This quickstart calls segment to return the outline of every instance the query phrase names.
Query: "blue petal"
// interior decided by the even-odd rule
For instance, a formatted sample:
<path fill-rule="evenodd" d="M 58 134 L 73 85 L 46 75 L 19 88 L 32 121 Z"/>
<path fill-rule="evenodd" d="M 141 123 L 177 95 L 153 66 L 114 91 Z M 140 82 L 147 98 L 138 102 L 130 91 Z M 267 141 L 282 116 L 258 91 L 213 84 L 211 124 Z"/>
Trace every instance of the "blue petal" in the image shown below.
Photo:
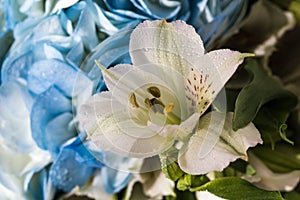
<path fill-rule="evenodd" d="M 158 19 L 164 18 L 169 19 L 175 19 L 179 12 L 181 8 L 181 3 L 177 1 L 169 1 L 170 4 L 173 4 L 171 5 L 167 5 L 163 3 L 165 2 L 159 1 L 159 3 L 156 1 L 154 1 L 154 2 L 150 0 L 131 0 L 132 3 L 142 12 L 144 12 L 151 17 Z"/>
<path fill-rule="evenodd" d="M 96 32 L 95 25 L 95 21 L 92 14 L 95 13 L 96 13 L 96 9 L 91 5 L 85 2 L 79 2 L 86 5 L 84 7 L 82 10 L 79 18 L 77 22 L 77 26 L 76 27 L 73 34 L 81 38 L 85 47 L 90 50 L 91 50 L 99 43 Z"/>
<path fill-rule="evenodd" d="M 78 43 L 74 45 L 70 51 L 68 53 L 66 57 L 66 60 L 70 63 L 75 66 L 80 66 L 81 63 L 83 59 L 85 54 L 84 53 L 84 47 L 82 43 L 80 42 L 78 42 Z"/>
<path fill-rule="evenodd" d="M 73 119 L 73 115 L 71 113 L 67 112 L 60 115 L 59 115 L 50 121 L 49 122 L 46 126 L 45 131 L 45 142 L 47 145 L 48 150 L 51 152 L 58 153 L 60 146 L 69 139 L 75 136 L 76 136 L 76 130 L 74 126 L 70 125 L 71 120 Z"/>
<path fill-rule="evenodd" d="M 110 10 L 129 10 L 133 11 L 135 7 L 134 6 L 130 1 L 126 0 L 106 0 L 104 1 L 106 5 L 109 9 Z"/>
<path fill-rule="evenodd" d="M 18 0 L 8 0 L 4 1 L 4 10 L 6 11 L 5 14 L 6 14 L 5 16 L 8 29 L 9 28 L 13 28 L 17 22 L 18 22 L 24 19 L 25 17 L 25 15 L 20 12 L 20 4 Z"/>
<path fill-rule="evenodd" d="M 100 168 L 104 166 L 99 160 L 102 160 L 103 154 L 103 152 L 98 150 L 95 150 L 91 148 L 90 147 L 91 142 L 84 139 L 80 133 L 80 136 L 69 141 L 65 144 L 63 148 L 72 150 L 77 153 L 75 158 L 77 162 L 83 165 L 98 168 Z"/>
<path fill-rule="evenodd" d="M 28 86 L 31 91 L 37 94 L 41 93 L 48 89 L 50 86 L 54 85 L 62 91 L 63 91 L 65 95 L 71 97 L 72 95 L 74 84 L 76 80 L 78 72 L 70 65 L 62 61 L 53 59 L 49 59 L 47 60 L 42 60 L 34 63 L 31 67 L 28 73 Z"/>
<path fill-rule="evenodd" d="M 131 32 L 137 24 L 136 22 L 129 25 L 131 26 L 126 27 L 119 32 L 111 36 L 99 44 L 91 54 L 90 54 L 88 59 L 83 67 L 83 70 L 88 73 L 89 78 L 99 87 L 97 88 L 103 89 L 104 85 L 104 81 L 103 81 L 100 69 L 95 65 L 95 60 L 98 60 L 103 66 L 108 67 L 112 65 L 117 64 L 124 60 L 124 59 L 128 58 L 127 61 L 129 60 L 129 41 Z"/>
<path fill-rule="evenodd" d="M 101 179 L 106 192 L 110 194 L 113 194 L 118 192 L 124 188 L 128 183 L 130 180 L 132 176 L 131 173 L 125 172 L 118 170 L 117 170 L 107 167 L 101 169 Z"/>
<path fill-rule="evenodd" d="M 27 80 L 27 75 L 29 66 L 32 64 L 33 58 L 32 52 L 28 52 L 22 55 L 18 55 L 18 54 L 10 56 L 9 58 L 4 61 L 2 68 L 1 74 L 2 78 L 1 77 L 2 82 L 15 81 L 19 81 L 21 80 L 23 82 Z"/>
<path fill-rule="evenodd" d="M 65 191 L 63 192 L 68 192 L 72 190 L 75 186 L 82 186 L 90 179 L 93 174 L 94 170 L 94 168 L 84 165 L 76 160 L 77 153 L 72 149 L 67 148 L 63 148 L 54 162 L 50 169 L 50 178 L 55 186 L 59 189 Z"/>
<path fill-rule="evenodd" d="M 64 10 L 64 11 L 66 15 L 72 22 L 73 23 L 74 23 L 79 19 L 82 9 L 86 6 L 86 2 L 81 1 L 69 8 Z"/>
<path fill-rule="evenodd" d="M 31 117 L 31 123 L 32 137 L 41 149 L 47 149 L 48 147 L 47 141 L 50 136 L 48 136 L 46 131 L 46 127 L 50 121 L 59 115 L 65 112 L 71 112 L 72 110 L 71 103 L 70 99 L 66 98 L 61 92 L 54 87 L 51 87 L 43 93 L 42 93 L 36 98 L 34 103 L 32 107 Z M 55 133 L 50 134 L 56 134 Z"/>
<path fill-rule="evenodd" d="M 64 31 L 70 35 L 71 35 L 73 31 L 73 27 L 72 22 L 68 17 L 65 12 L 62 12 L 59 14 L 60 22 L 62 25 L 62 29 L 63 27 Z"/>
<path fill-rule="evenodd" d="M 122 9 L 120 9 L 112 5 L 111 2 L 107 1 L 106 2 L 106 6 L 108 7 L 109 11 L 105 12 L 105 15 L 111 20 L 113 24 L 120 28 L 123 25 L 120 23 L 130 23 L 130 21 L 137 19 L 142 20 L 149 19 L 149 17 L 144 15 L 144 13 L 140 13 L 136 12 L 136 9 L 132 10 Z"/>
<path fill-rule="evenodd" d="M 213 36 L 216 36 L 216 33 L 219 29 L 223 23 L 226 18 L 222 16 L 217 17 L 215 20 L 208 24 L 204 26 L 205 27 L 198 30 L 197 31 L 197 32 L 201 37 L 203 41 L 205 44 L 208 43 Z"/>

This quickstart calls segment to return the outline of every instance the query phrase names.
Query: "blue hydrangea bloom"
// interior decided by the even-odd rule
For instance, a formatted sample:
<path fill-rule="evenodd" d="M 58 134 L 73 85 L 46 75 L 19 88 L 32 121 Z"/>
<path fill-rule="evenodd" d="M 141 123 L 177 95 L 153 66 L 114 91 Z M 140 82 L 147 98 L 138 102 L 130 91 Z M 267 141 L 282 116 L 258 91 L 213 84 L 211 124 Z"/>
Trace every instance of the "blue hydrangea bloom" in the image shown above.
<path fill-rule="evenodd" d="M 136 21 L 141 21 L 147 19 L 152 20 L 166 18 L 169 22 L 178 19 L 186 21 L 188 24 L 193 25 L 202 38 L 207 47 L 211 47 L 218 40 L 230 33 L 232 28 L 239 23 L 245 13 L 247 5 L 247 1 L 243 0 L 237 0 L 233 1 L 227 0 L 178 0 L 174 1 L 156 0 L 132 0 L 128 1 L 124 0 L 119 1 L 115 0 L 102 0 L 99 4 L 107 20 L 103 20 L 103 26 L 107 28 L 108 32 L 112 32 L 117 31 L 125 26 L 129 23 Z"/>
<path fill-rule="evenodd" d="M 93 176 L 94 172 L 104 166 L 94 156 L 102 153 L 96 152 L 90 153 L 87 142 L 82 136 L 78 136 L 77 123 L 73 120 L 76 113 L 76 108 L 93 93 L 93 83 L 79 67 L 85 57 L 102 39 L 98 34 L 100 27 L 97 26 L 99 20 L 96 10 L 96 5 L 89 1 L 81 1 L 68 9 L 62 10 L 55 14 L 32 18 L 27 18 L 15 25 L 13 32 L 15 40 L 10 49 L 1 67 L 1 98 L 2 105 L 6 104 L 7 109 L 14 108 L 18 100 L 22 105 L 22 112 L 27 114 L 26 119 L 22 116 L 12 116 L 16 119 L 12 122 L 10 114 L 15 112 L 8 111 L 0 117 L 3 122 L 11 124 L 3 127 L 1 139 L 5 140 L 10 148 L 23 149 L 30 153 L 30 145 L 44 152 L 49 152 L 49 160 L 45 159 L 44 168 L 40 166 L 32 168 L 16 188 L 25 188 L 25 191 L 17 191 L 29 199 L 46 199 L 54 196 L 55 191 L 69 192 L 76 186 L 82 186 Z M 104 181 L 103 185 L 109 193 L 114 193 L 125 187 L 131 176 L 129 172 L 122 176 L 111 177 L 111 169 L 101 171 Z M 26 133 L 19 129 L 15 132 L 10 126 L 17 126 L 23 121 L 25 121 Z M 1 172 L 0 181 L 4 186 L 11 184 L 7 182 L 7 175 Z M 19 141 L 17 137 L 30 138 L 31 143 L 24 141 Z M 8 89 L 9 88 L 13 91 L 18 91 L 17 96 Z M 13 187 L 8 188 L 15 192 Z M 7 105 L 10 100 L 12 105 Z M 27 165 L 27 161 L 23 166 Z"/>

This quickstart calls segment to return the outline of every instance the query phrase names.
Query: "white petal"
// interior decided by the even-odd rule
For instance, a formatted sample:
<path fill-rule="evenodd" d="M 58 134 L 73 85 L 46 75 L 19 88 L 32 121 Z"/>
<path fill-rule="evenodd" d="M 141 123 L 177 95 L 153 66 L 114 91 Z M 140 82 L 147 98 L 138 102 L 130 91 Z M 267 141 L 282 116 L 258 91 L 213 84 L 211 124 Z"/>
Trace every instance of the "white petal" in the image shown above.
<path fill-rule="evenodd" d="M 129 127 L 126 131 L 121 130 L 115 124 L 108 124 L 110 127 L 110 129 L 104 129 L 105 133 L 103 133 L 101 129 L 97 129 L 96 135 L 91 138 L 94 143 L 101 149 L 115 153 L 119 154 L 119 155 L 127 157 L 144 158 L 153 156 L 157 155 L 162 152 L 171 147 L 173 140 L 165 140 L 167 139 L 157 134 L 154 132 L 148 131 L 148 134 L 154 136 L 147 138 L 142 138 L 134 137 L 127 134 L 132 131 L 136 132 L 140 130 L 143 134 L 147 133 L 146 130 L 140 129 L 131 130 Z"/>
<path fill-rule="evenodd" d="M 200 115 L 197 113 L 192 114 L 189 118 L 182 122 L 178 128 L 177 133 L 178 138 L 184 140 L 189 135 L 190 135 L 196 126 L 199 120 Z"/>
<path fill-rule="evenodd" d="M 247 180 L 248 180 L 258 187 L 266 190 L 279 191 L 290 191 L 294 189 L 297 185 L 299 183 L 300 177 L 300 170 L 296 170 L 288 173 L 275 173 L 270 170 L 263 162 L 252 153 L 249 153 L 249 161 L 256 171 L 256 175 L 253 177 L 243 177 Z"/>
<path fill-rule="evenodd" d="M 181 119 L 186 119 L 189 115 L 190 117 L 191 113 L 187 108 L 189 104 L 184 94 L 185 92 L 184 83 L 185 85 L 185 77 L 181 74 L 175 69 L 169 66 L 165 66 L 151 63 L 137 67 L 142 70 L 150 73 L 158 77 L 165 82 L 165 89 L 169 91 L 169 93 L 172 93 L 179 103 L 179 107 L 177 106 L 174 107 L 175 110 L 178 109 L 180 110 Z"/>
<path fill-rule="evenodd" d="M 97 121 L 96 112 L 95 113 L 96 108 L 94 107 L 98 107 L 97 110 L 99 110 L 100 114 L 104 115 L 105 113 L 110 111 L 111 109 L 111 105 L 107 106 L 103 106 L 101 102 L 109 102 L 111 99 L 111 92 L 102 92 L 100 93 L 95 95 L 91 97 L 83 104 L 79 107 L 78 113 L 76 117 L 80 123 L 80 127 L 88 133 L 92 132 L 96 127 L 95 126 L 97 125 Z"/>
<path fill-rule="evenodd" d="M 4 200 L 18 199 L 19 200 L 25 200 L 27 199 L 24 194 L 23 195 L 20 191 L 20 193 L 16 193 L 16 191 L 14 191 L 10 190 L 0 183 L 0 190 L 1 198 Z"/>
<path fill-rule="evenodd" d="M 167 178 L 161 170 L 157 171 L 156 171 L 140 174 L 141 178 L 141 183 L 142 181 L 144 191 L 146 195 L 150 197 L 152 199 L 160 199 L 164 196 L 175 196 L 175 194 L 173 190 L 174 188 L 174 182 Z"/>
<path fill-rule="evenodd" d="M 146 126 L 139 125 L 131 116 L 127 107 L 121 104 L 115 98 L 110 98 L 111 94 L 110 92 L 106 92 L 95 95 L 85 104 L 79 109 L 78 118 L 87 132 L 90 138 L 98 148 L 116 153 L 123 156 L 130 157 L 136 157 L 141 158 L 153 156 L 158 154 L 170 147 L 173 143 L 173 139 L 163 137 Z"/>
<path fill-rule="evenodd" d="M 153 64 L 145 65 L 138 68 L 134 66 L 122 64 L 109 69 L 104 69 L 101 66 L 104 76 L 105 82 L 108 88 L 112 93 L 115 98 L 119 99 L 122 104 L 128 105 L 128 101 L 130 93 L 134 93 L 140 106 L 145 106 L 144 100 L 147 98 L 151 99 L 153 97 L 148 91 L 147 93 L 147 88 L 154 86 L 158 88 L 161 92 L 161 96 L 160 100 L 166 105 L 173 102 L 174 106 L 173 113 L 180 118 L 184 119 L 191 114 L 186 111 L 187 103 L 186 99 L 184 95 L 181 95 L 184 93 L 183 80 L 182 76 L 176 71 L 168 67 L 164 68 L 161 66 Z M 168 74 L 168 76 L 164 76 L 164 74 Z"/>
<path fill-rule="evenodd" d="M 184 75 L 185 67 L 191 60 L 204 54 L 204 49 L 202 41 L 199 35 L 195 31 L 195 29 L 191 26 L 182 21 L 176 21 L 171 23 L 167 23 L 164 19 L 159 21 L 145 21 L 139 25 L 135 28 L 131 35 L 130 42 L 130 54 L 134 65 L 139 66 L 144 64 L 153 63 L 161 64 L 162 65 L 172 67 L 182 74 Z"/>
<path fill-rule="evenodd" d="M 245 53 L 241 53 L 237 51 L 233 51 L 228 49 L 223 49 L 219 50 L 215 50 L 208 53 L 204 55 L 208 57 L 214 65 L 214 67 L 216 67 L 218 71 L 218 77 L 221 81 L 224 86 L 225 84 L 234 73 L 238 67 L 243 61 L 245 57 L 253 56 L 253 54 Z"/>
<path fill-rule="evenodd" d="M 232 113 L 228 113 L 223 127 L 223 114 L 215 112 L 211 112 L 200 119 L 198 131 L 191 137 L 188 145 L 185 150 L 180 150 L 179 160 L 179 164 L 182 170 L 190 174 L 205 174 L 212 171 L 221 171 L 233 161 L 239 158 L 247 156 L 246 152 L 249 147 L 253 147 L 258 143 L 262 143 L 259 132 L 252 123 L 246 127 L 235 132 L 232 129 Z"/>
<path fill-rule="evenodd" d="M 210 105 L 216 96 L 223 86 L 223 84 L 220 80 L 217 69 L 212 62 L 207 56 L 202 56 L 194 66 L 195 67 L 190 67 L 186 77 L 185 86 L 185 93 L 186 97 L 189 102 L 188 109 L 194 112 L 198 112 L 201 116 Z"/>
<path fill-rule="evenodd" d="M 165 196 L 174 196 L 175 198 L 174 187 L 174 182 L 167 178 L 161 170 L 157 170 L 159 171 L 155 171 L 144 173 L 137 173 L 133 174 L 133 178 L 128 184 L 127 190 L 124 199 L 126 200 L 130 199 L 133 188 L 134 185 L 138 182 L 142 183 L 143 191 L 146 196 L 147 194 L 147 199 L 162 199 L 164 195 Z"/>
<path fill-rule="evenodd" d="M 189 109 L 193 109 L 201 114 L 203 114 L 231 76 L 233 75 L 237 68 L 243 61 L 244 58 L 253 54 L 243 54 L 236 51 L 232 51 L 228 49 L 223 49 L 210 52 L 199 58 L 196 62 L 192 62 L 186 77 L 186 95 L 191 104 Z"/>
<path fill-rule="evenodd" d="M 108 88 L 113 94 L 112 94 L 115 98 L 119 98 L 121 102 L 128 99 L 130 93 L 135 92 L 138 97 L 143 97 L 142 102 L 146 96 L 145 89 L 151 86 L 165 87 L 173 93 L 172 89 L 167 88 L 168 86 L 164 80 L 160 77 L 156 76 L 156 74 L 150 72 L 157 70 L 157 67 L 152 65 L 149 66 L 149 72 L 143 69 L 138 68 L 134 66 L 126 64 L 121 64 L 109 69 L 101 67 L 105 82 Z"/>

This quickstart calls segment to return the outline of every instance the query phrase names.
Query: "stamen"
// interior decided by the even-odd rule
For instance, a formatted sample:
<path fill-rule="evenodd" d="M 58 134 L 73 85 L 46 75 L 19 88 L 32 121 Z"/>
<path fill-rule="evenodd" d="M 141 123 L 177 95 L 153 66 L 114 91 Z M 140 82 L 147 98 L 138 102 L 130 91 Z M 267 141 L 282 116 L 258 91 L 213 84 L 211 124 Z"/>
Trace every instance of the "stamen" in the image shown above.
<path fill-rule="evenodd" d="M 159 113 L 163 114 L 164 109 L 165 105 L 159 100 L 155 98 L 154 98 L 150 99 L 150 100 L 153 106 L 151 108 L 154 113 Z"/>
<path fill-rule="evenodd" d="M 165 105 L 159 100 L 155 98 L 151 98 L 153 99 L 150 99 L 151 104 L 154 105 L 162 105 L 160 106 L 165 107 Z"/>
<path fill-rule="evenodd" d="M 149 98 L 146 98 L 144 102 L 145 102 L 146 108 L 151 108 L 152 106 L 152 104 Z"/>
<path fill-rule="evenodd" d="M 145 106 L 149 109 L 150 109 L 155 113 L 159 112 L 159 113 L 163 114 L 163 113 L 165 106 L 161 101 L 155 98 L 149 99 L 150 98 L 146 98 L 144 102 L 145 102 Z"/>
<path fill-rule="evenodd" d="M 133 107 L 135 108 L 139 108 L 139 106 L 137 102 L 136 97 L 134 93 L 131 93 L 129 96 L 129 100 Z"/>
<path fill-rule="evenodd" d="M 155 87 L 156 86 L 152 86 L 148 88 L 147 87 L 147 91 L 155 97 L 158 98 L 161 96 L 161 92 L 160 92 L 159 88 Z"/>
<path fill-rule="evenodd" d="M 172 111 L 174 108 L 174 103 L 169 103 L 169 105 L 168 106 L 164 108 L 164 113 L 167 114 L 171 112 L 172 112 Z"/>

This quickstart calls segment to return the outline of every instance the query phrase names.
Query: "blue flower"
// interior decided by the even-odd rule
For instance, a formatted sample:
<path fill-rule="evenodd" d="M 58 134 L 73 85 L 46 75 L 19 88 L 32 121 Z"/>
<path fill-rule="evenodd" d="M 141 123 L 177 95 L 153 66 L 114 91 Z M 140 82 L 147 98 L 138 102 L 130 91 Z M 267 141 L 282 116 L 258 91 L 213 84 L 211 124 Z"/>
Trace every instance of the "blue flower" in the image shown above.
<path fill-rule="evenodd" d="M 193 25 L 197 32 L 201 35 L 202 39 L 206 45 L 206 48 L 212 48 L 215 43 L 222 38 L 226 38 L 230 34 L 237 24 L 239 24 L 245 13 L 247 5 L 247 1 L 243 0 L 234 0 L 236 1 L 225 0 L 221 1 L 217 0 L 182 0 L 172 1 L 158 0 L 154 1 L 150 0 L 132 0 L 128 1 L 120 0 L 122 1 L 112 0 L 104 0 L 100 5 L 102 11 L 108 20 L 103 20 L 104 27 L 106 27 L 108 33 L 117 31 L 125 26 L 129 23 L 146 20 L 146 19 L 151 20 L 166 18 L 168 21 L 181 20 L 187 21 L 188 24 Z"/>
<path fill-rule="evenodd" d="M 25 174 L 21 171 L 12 172 L 5 170 L 0 171 L 0 183 L 14 192 L 14 188 L 19 188 L 18 194 L 26 194 L 24 198 L 33 199 L 46 199 L 55 195 L 55 191 L 69 192 L 76 186 L 82 186 L 92 179 L 95 173 L 100 171 L 103 181 L 103 187 L 110 193 L 114 193 L 124 188 L 131 177 L 130 173 L 124 173 L 120 177 L 117 170 L 112 173 L 112 169 L 101 170 L 104 166 L 94 156 L 101 157 L 102 153 L 89 150 L 89 142 L 84 139 L 84 135 L 80 134 L 74 117 L 78 106 L 82 103 L 92 94 L 94 87 L 93 83 L 79 67 L 87 55 L 102 39 L 97 11 L 97 5 L 89 1 L 80 1 L 80 2 L 55 14 L 27 18 L 16 24 L 13 30 L 14 41 L 1 66 L 1 89 L 0 94 L 3 110 L 10 109 L 0 116 L 1 122 L 6 123 L 2 127 L 0 138 L 7 143 L 8 150 L 19 149 L 16 153 L 8 154 L 17 159 L 22 156 L 26 158 L 31 154 L 36 157 L 31 151 L 44 152 L 48 157 L 37 164 L 35 159 L 29 159 L 19 167 L 31 166 Z M 6 176 L 12 176 L 17 177 L 21 174 L 25 179 L 19 180 L 16 187 L 9 187 L 12 183 L 7 183 Z M 5 155 L 9 151 L 2 151 Z M 1 163 L 1 168 L 6 166 Z M 18 115 L 19 111 L 23 114 Z"/>

